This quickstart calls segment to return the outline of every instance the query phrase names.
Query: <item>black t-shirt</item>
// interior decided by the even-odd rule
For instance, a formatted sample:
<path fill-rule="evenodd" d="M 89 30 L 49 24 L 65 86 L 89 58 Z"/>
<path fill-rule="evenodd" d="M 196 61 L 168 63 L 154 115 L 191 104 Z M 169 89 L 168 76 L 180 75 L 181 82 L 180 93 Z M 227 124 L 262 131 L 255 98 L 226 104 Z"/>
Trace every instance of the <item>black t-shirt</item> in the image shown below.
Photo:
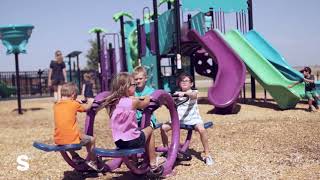
<path fill-rule="evenodd" d="M 311 91 L 315 89 L 315 87 L 316 87 L 314 82 L 312 83 L 310 82 L 305 82 L 305 91 Z M 305 77 L 305 79 L 312 80 L 314 81 L 315 80 L 315 79 L 314 75 L 310 75 L 310 77 Z M 303 80 L 303 79 L 299 81 L 301 82 L 305 81 Z"/>
<path fill-rule="evenodd" d="M 90 81 L 85 81 L 84 83 L 85 85 L 84 96 L 87 97 L 93 98 L 94 97 L 93 92 L 93 83 Z"/>
<path fill-rule="evenodd" d="M 64 62 L 60 63 L 58 63 L 55 61 L 51 61 L 50 66 L 50 67 L 52 70 L 51 80 L 59 81 L 63 81 L 65 80 L 63 74 L 63 70 L 66 66 Z"/>

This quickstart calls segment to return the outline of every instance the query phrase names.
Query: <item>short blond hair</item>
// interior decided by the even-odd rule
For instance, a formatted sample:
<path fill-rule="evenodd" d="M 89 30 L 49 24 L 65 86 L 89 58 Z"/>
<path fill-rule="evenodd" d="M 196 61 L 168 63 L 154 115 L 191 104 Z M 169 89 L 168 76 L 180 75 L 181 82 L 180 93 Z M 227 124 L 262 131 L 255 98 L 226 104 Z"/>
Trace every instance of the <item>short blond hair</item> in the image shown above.
<path fill-rule="evenodd" d="M 144 76 L 147 77 L 147 73 L 146 69 L 142 66 L 138 66 L 134 68 L 133 73 L 134 76 L 140 73 L 143 73 Z"/>
<path fill-rule="evenodd" d="M 64 97 L 70 97 L 75 94 L 77 94 L 78 90 L 78 89 L 75 83 L 71 82 L 70 82 L 63 84 L 61 88 L 61 96 Z"/>

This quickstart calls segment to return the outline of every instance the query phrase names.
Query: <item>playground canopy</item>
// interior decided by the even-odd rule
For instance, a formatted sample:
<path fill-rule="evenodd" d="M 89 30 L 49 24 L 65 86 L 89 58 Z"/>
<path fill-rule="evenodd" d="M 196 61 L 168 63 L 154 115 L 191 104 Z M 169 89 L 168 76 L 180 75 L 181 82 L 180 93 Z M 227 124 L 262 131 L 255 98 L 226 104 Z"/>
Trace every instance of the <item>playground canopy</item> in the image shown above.
<path fill-rule="evenodd" d="M 226 13 L 236 12 L 247 11 L 248 7 L 247 0 L 196 0 L 198 1 L 192 0 L 182 0 L 183 8 L 184 10 L 189 11 L 195 11 L 208 12 L 210 7 L 211 7 L 216 11 L 222 11 Z"/>

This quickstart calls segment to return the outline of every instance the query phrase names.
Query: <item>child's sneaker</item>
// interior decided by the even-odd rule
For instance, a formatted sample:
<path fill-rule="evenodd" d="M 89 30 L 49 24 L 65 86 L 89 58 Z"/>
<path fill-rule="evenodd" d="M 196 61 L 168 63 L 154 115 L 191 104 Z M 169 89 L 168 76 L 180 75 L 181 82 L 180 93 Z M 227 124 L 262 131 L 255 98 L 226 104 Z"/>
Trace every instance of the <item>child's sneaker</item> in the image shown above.
<path fill-rule="evenodd" d="M 311 106 L 310 105 L 307 111 L 309 112 L 313 112 L 313 110 Z"/>
<path fill-rule="evenodd" d="M 206 164 L 206 165 L 210 166 L 214 164 L 214 162 L 211 156 L 210 155 L 206 157 L 205 156 L 204 160 Z"/>
<path fill-rule="evenodd" d="M 166 162 L 166 158 L 164 157 L 156 157 L 156 162 L 151 164 L 150 165 L 151 170 L 153 171 L 157 169 L 161 166 Z"/>
<path fill-rule="evenodd" d="M 100 172 L 105 168 L 103 167 L 100 169 L 98 169 L 98 166 L 96 162 L 94 161 L 86 161 L 86 163 L 89 167 L 98 172 Z"/>

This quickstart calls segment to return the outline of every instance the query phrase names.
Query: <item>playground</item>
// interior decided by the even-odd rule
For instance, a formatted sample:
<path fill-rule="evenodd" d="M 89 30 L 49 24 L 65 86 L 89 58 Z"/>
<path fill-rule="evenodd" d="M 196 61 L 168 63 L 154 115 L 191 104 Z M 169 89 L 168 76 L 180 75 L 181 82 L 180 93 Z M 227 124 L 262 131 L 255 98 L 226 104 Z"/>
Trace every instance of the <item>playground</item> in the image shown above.
<path fill-rule="evenodd" d="M 128 11 L 120 11 L 114 14 L 112 20 L 120 27 L 119 32 L 106 32 L 103 28 L 91 27 L 88 34 L 95 36 L 90 50 L 97 66 L 91 69 L 80 69 L 79 58 L 82 51 L 74 51 L 63 57 L 62 50 L 55 51 L 55 59 L 50 63 L 49 71 L 41 70 L 28 73 L 19 71 L 19 55 L 27 52 L 27 44 L 32 41 L 33 29 L 38 27 L 31 24 L 12 24 L 0 26 L 0 38 L 9 55 L 14 55 L 15 63 L 15 72 L 0 72 L 0 115 L 1 119 L 0 146 L 2 160 L 0 166 L 8 169 L 9 173 L 1 172 L 0 177 L 7 179 L 154 179 L 162 178 L 179 179 L 320 179 L 320 147 L 319 96 L 320 92 L 319 67 L 307 67 L 297 68 L 292 65 L 263 33 L 261 29 L 254 29 L 253 0 L 202 0 L 197 3 L 192 0 L 153 0 L 151 7 L 141 7 L 142 14 L 136 18 Z M 139 138 L 123 140 L 133 132 L 144 135 L 143 143 L 138 148 L 115 146 L 118 141 L 128 143 Z M 74 109 L 77 115 L 68 119 L 65 115 L 69 113 L 66 109 L 60 107 L 59 122 L 53 115 L 57 116 L 56 107 L 68 99 L 78 108 L 70 109 L 70 115 Z M 92 135 L 97 138 L 95 147 L 88 153 L 81 142 L 85 136 L 80 136 L 73 121 L 78 122 L 81 132 L 88 136 L 90 147 L 94 142 Z M 170 120 L 169 146 L 162 145 L 160 130 Z M 111 121 L 102 105 L 112 106 L 112 115 L 131 112 L 129 117 L 115 115 Z M 56 143 L 56 132 L 63 134 L 60 138 L 64 140 L 75 134 L 78 141 Z M 202 135 L 200 142 L 197 131 L 203 133 L 208 132 L 210 153 L 208 154 Z M 189 125 L 184 119 L 191 110 L 201 115 L 189 115 L 198 122 Z M 60 86 L 67 82 L 73 82 L 72 89 L 64 89 L 65 95 L 60 96 Z M 140 96 L 150 87 L 150 100 L 143 106 L 148 97 L 128 98 L 128 96 Z M 150 135 L 153 131 L 155 135 L 155 145 L 150 146 Z M 153 156 L 161 155 L 166 158 L 162 164 L 158 164 L 158 159 Z M 141 121 L 137 124 L 135 115 L 137 111 L 141 112 Z M 153 112 L 158 121 L 150 127 Z M 91 104 L 87 109 L 80 109 L 81 104 Z M 181 104 L 187 112 L 181 116 Z M 116 133 L 123 135 L 114 142 Z M 54 67 L 57 79 L 51 77 Z M 135 69 L 138 65 L 142 69 L 138 74 Z M 75 158 L 76 150 L 82 157 Z M 78 94 L 82 100 L 75 101 Z M 132 78 L 128 73 L 133 73 L 136 77 Z M 145 83 L 141 88 L 138 81 Z M 122 77 L 122 81 L 118 80 L 119 73 Z M 184 73 L 191 76 L 180 77 Z M 113 106 L 122 102 L 122 106 Z M 64 62 L 64 57 L 70 60 Z M 130 122 L 132 126 L 126 126 Z"/>
<path fill-rule="evenodd" d="M 320 122 L 318 121 L 319 113 L 309 113 L 304 110 L 306 104 L 299 103 L 296 110 L 279 111 L 273 101 L 265 103 L 261 100 L 250 104 L 240 104 L 241 110 L 237 115 L 218 115 L 207 113 L 212 110 L 212 106 L 205 103 L 200 104 L 201 115 L 208 120 L 214 120 L 215 125 L 212 129 L 208 129 L 211 153 L 216 162 L 214 166 L 209 167 L 204 165 L 202 161 L 198 159 L 202 150 L 201 143 L 197 141 L 198 135 L 194 136 L 190 148 L 193 160 L 177 162 L 175 169 L 176 175 L 167 179 L 246 179 L 250 178 L 263 179 L 269 178 L 294 179 L 319 179 L 320 160 L 319 147 L 319 134 Z M 52 105 L 47 98 L 41 99 L 24 100 L 24 107 L 29 110 L 21 116 L 11 110 L 16 106 L 15 101 L 0 101 L 1 108 L 0 113 L 1 119 L 1 144 L 7 144 L 1 147 L 1 167 L 6 167 L 9 171 L 2 171 L 0 176 L 6 179 L 83 179 L 98 178 L 95 174 L 84 175 L 73 170 L 63 159 L 59 153 L 50 153 L 40 152 L 31 145 L 34 140 L 41 140 L 46 143 L 53 143 L 51 136 L 54 126 L 52 113 Z M 98 114 L 95 125 L 97 140 L 97 146 L 107 148 L 114 148 L 112 141 L 107 115 L 105 111 Z M 124 164 L 113 173 L 100 174 L 98 179 L 134 179 L 139 177 L 132 174 Z M 16 169 L 16 157 L 23 154 L 28 155 L 29 170 L 23 172 Z M 155 113 L 160 122 L 165 122 L 168 117 L 166 108 L 162 108 Z M 80 126 L 83 131 L 85 117 L 82 113 L 79 117 Z M 161 145 L 160 132 L 156 130 L 156 143 Z M 85 155 L 86 151 L 82 149 L 80 154 Z M 206 97 L 205 92 L 200 95 Z M 185 133 L 181 133 L 185 138 Z"/>

